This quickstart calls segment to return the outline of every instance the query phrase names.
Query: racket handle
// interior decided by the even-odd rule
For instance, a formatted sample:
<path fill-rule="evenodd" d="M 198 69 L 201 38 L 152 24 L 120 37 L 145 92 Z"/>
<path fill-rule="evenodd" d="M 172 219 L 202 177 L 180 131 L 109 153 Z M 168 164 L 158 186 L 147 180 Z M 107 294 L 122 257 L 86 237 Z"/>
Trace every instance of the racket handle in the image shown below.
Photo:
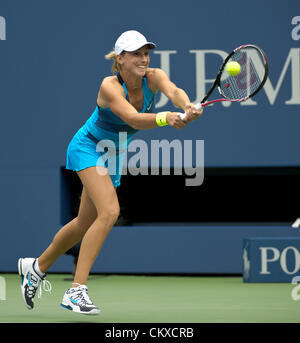
<path fill-rule="evenodd" d="M 201 103 L 196 103 L 195 106 L 196 110 L 200 110 L 202 107 Z M 180 117 L 182 120 L 186 117 L 186 113 L 179 113 Z"/>

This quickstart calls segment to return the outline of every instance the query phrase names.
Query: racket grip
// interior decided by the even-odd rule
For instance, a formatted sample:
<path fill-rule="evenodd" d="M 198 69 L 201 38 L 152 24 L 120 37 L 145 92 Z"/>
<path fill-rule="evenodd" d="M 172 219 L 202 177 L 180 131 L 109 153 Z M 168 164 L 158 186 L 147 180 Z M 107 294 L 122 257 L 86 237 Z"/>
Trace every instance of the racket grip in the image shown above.
<path fill-rule="evenodd" d="M 201 103 L 196 103 L 195 106 L 196 109 L 199 110 L 203 107 L 202 106 Z M 179 113 L 181 119 L 184 119 L 186 117 L 186 113 Z"/>

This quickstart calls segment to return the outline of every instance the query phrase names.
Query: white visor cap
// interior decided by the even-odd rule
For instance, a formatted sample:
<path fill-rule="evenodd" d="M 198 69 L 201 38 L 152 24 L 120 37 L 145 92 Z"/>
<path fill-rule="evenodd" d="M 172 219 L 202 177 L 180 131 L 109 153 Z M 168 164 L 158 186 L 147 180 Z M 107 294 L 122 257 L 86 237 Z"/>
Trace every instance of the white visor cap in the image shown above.
<path fill-rule="evenodd" d="M 150 49 L 154 49 L 156 46 L 153 42 L 148 42 L 144 36 L 140 33 L 138 31 L 132 30 L 128 30 L 130 31 L 126 31 L 120 35 L 115 44 L 115 48 L 114 48 L 116 55 L 118 55 L 124 51 L 130 52 L 135 51 L 146 45 L 148 45 Z"/>

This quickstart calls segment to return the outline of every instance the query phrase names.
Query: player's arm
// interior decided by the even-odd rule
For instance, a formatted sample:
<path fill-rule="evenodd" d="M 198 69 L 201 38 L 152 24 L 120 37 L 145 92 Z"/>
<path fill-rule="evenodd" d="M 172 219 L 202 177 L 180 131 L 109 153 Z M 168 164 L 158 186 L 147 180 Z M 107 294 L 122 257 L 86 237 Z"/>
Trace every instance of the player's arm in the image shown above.
<path fill-rule="evenodd" d="M 188 122 L 196 119 L 202 114 L 202 110 L 196 110 L 195 106 L 191 103 L 189 98 L 185 91 L 174 84 L 163 70 L 156 68 L 158 69 L 152 69 L 152 71 L 150 79 L 154 89 L 159 90 L 167 96 L 173 104 L 175 106 L 181 108 L 184 112 L 189 115 L 183 120 Z"/>
<path fill-rule="evenodd" d="M 156 113 L 139 113 L 126 99 L 122 93 L 124 89 L 118 84 L 111 79 L 107 78 L 108 79 L 104 79 L 99 90 L 97 102 L 100 107 L 109 107 L 113 113 L 120 117 L 120 118 L 130 126 L 135 129 L 141 130 L 154 128 L 158 126 L 156 119 Z M 185 123 L 181 121 L 177 113 L 169 113 L 166 119 L 168 124 L 173 127 L 179 129 L 184 127 Z"/>

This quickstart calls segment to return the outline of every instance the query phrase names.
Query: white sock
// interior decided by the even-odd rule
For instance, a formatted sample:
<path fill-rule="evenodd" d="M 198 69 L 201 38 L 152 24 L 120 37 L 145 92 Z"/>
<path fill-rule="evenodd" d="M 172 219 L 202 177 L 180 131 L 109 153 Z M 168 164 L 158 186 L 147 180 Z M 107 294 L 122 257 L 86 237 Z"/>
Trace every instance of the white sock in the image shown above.
<path fill-rule="evenodd" d="M 87 286 L 82 284 L 76 283 L 72 283 L 72 287 L 70 288 L 78 288 L 84 286 L 85 287 Z M 73 285 L 77 285 L 78 286 L 73 286 Z"/>
<path fill-rule="evenodd" d="M 35 261 L 33 266 L 34 270 L 38 273 L 36 274 L 40 274 L 38 275 L 42 277 L 44 276 L 44 273 L 41 272 L 39 267 L 38 260 L 39 259 L 35 259 Z"/>

